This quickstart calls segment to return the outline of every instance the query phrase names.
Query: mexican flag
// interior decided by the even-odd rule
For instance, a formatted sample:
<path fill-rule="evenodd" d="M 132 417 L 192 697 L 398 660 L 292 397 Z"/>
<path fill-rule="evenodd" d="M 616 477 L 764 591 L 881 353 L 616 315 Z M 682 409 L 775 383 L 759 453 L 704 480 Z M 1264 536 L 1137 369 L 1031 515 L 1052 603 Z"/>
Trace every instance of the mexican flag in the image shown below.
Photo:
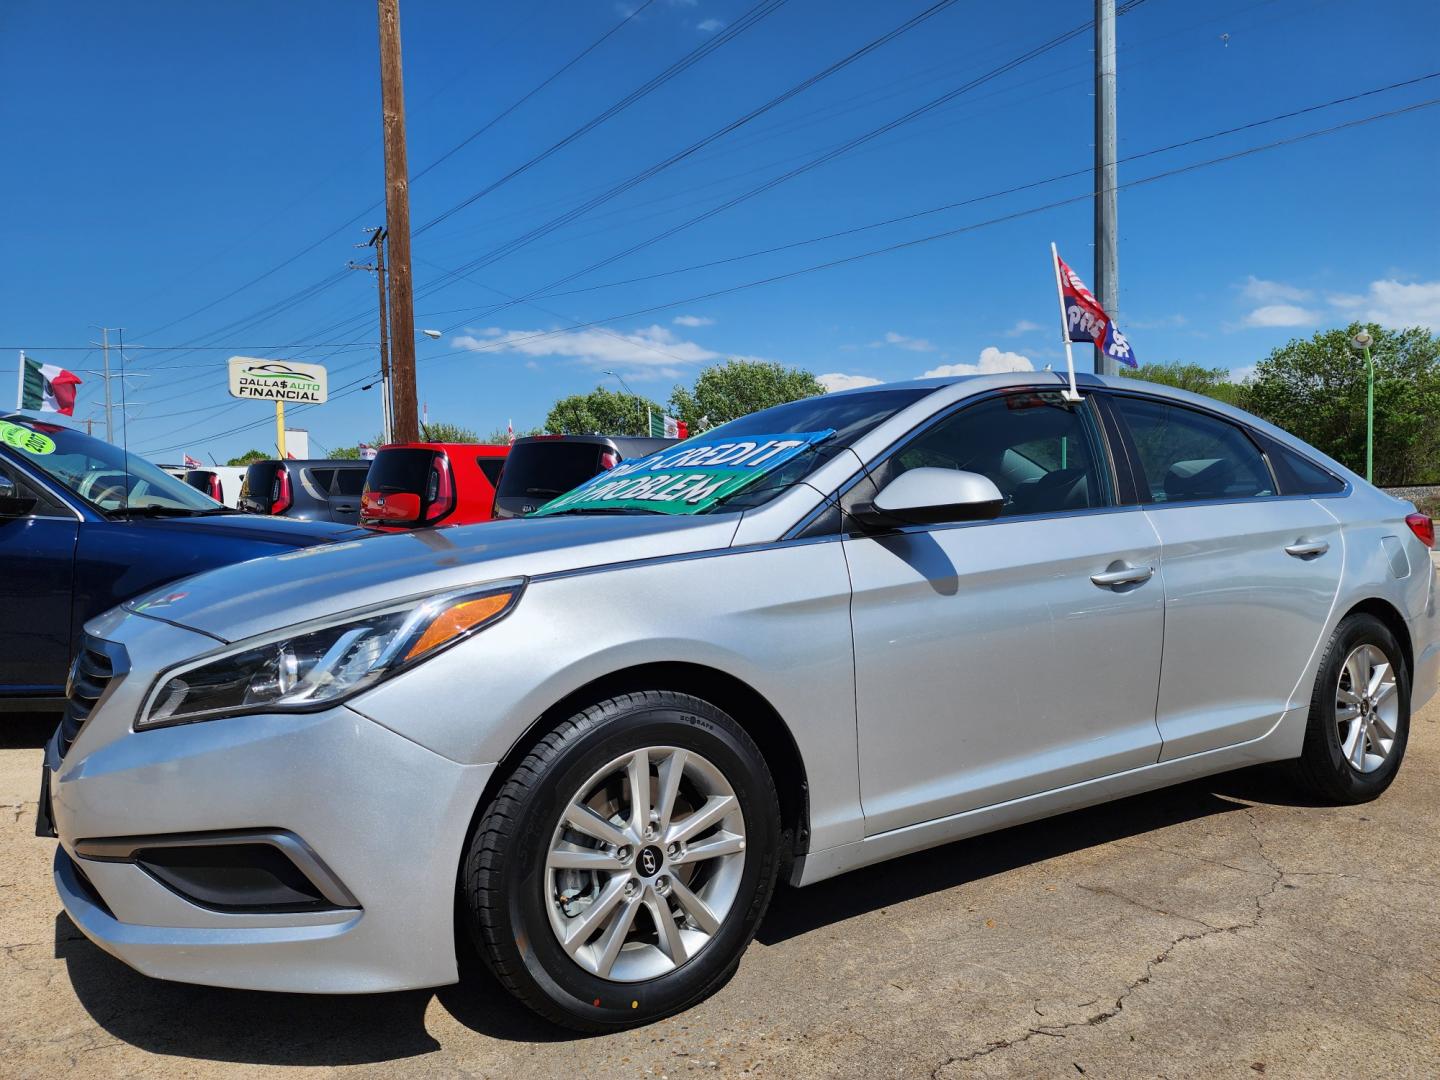
<path fill-rule="evenodd" d="M 52 364 L 46 364 L 22 354 L 17 408 L 34 412 L 52 412 L 73 416 L 77 388 L 83 381 L 72 372 Z"/>
<path fill-rule="evenodd" d="M 651 438 L 660 438 L 685 439 L 688 435 L 686 423 L 670 416 L 648 412 L 648 418 Z"/>

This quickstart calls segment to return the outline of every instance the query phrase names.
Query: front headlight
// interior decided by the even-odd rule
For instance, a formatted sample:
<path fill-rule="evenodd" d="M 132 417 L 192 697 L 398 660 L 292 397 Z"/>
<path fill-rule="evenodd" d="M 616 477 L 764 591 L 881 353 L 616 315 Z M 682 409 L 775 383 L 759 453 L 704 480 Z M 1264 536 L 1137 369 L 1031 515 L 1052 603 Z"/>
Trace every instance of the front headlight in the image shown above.
<path fill-rule="evenodd" d="M 499 620 L 513 608 L 523 589 L 524 579 L 513 579 L 470 590 L 421 596 L 311 622 L 251 640 L 161 674 L 135 724 L 136 731 L 256 711 L 308 711 L 333 704 L 427 658 Z"/>

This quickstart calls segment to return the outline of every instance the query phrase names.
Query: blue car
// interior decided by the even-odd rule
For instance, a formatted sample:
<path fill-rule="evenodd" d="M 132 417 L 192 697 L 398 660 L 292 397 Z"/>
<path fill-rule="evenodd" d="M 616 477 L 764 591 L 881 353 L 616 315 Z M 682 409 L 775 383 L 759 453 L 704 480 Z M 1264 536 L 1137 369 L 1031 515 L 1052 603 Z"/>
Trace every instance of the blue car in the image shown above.
<path fill-rule="evenodd" d="M 147 461 L 70 428 L 18 415 L 0 415 L 0 612 L 0 711 L 45 711 L 63 708 L 66 676 L 83 625 L 88 619 L 141 593 L 201 571 L 291 549 L 370 535 L 353 526 L 242 514 L 225 507 Z"/>

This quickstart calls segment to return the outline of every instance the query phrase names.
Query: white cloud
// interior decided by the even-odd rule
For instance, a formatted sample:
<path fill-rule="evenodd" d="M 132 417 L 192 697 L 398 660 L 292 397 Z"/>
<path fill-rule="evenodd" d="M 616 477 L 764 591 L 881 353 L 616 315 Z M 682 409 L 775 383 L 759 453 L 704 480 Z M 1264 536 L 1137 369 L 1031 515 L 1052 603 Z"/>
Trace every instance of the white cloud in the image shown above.
<path fill-rule="evenodd" d="M 1030 359 L 1023 355 L 989 346 L 982 350 L 976 363 L 944 364 L 925 372 L 922 377 L 942 377 L 993 373 L 1000 372 L 1034 370 L 1034 366 Z"/>
<path fill-rule="evenodd" d="M 707 18 L 697 24 L 697 29 L 705 33 L 713 33 L 723 28 L 726 24 L 721 20 L 713 18 Z"/>
<path fill-rule="evenodd" d="M 1277 327 L 1292 327 L 1312 325 L 1320 321 L 1320 315 L 1313 310 L 1291 304 L 1270 304 L 1255 309 L 1245 316 L 1242 324 L 1248 327 L 1272 328 Z"/>
<path fill-rule="evenodd" d="M 657 377 L 673 377 L 681 372 L 679 365 L 689 365 L 723 358 L 721 354 L 680 338 L 665 326 L 654 325 L 627 333 L 609 332 L 595 328 L 572 331 L 510 330 L 490 328 L 453 338 L 453 347 L 471 351 L 515 353 L 532 358 L 564 357 L 594 368 L 620 367 L 627 373 Z"/>
<path fill-rule="evenodd" d="M 1350 317 L 1360 321 L 1374 322 L 1388 327 L 1400 329 L 1419 325 L 1433 331 L 1440 330 L 1440 281 L 1407 283 L 1391 279 L 1372 281 L 1366 294 L 1340 294 L 1327 297 L 1331 305 L 1348 313 Z"/>
<path fill-rule="evenodd" d="M 715 321 L 714 318 L 685 314 L 676 317 L 672 320 L 674 324 L 693 328 L 714 325 Z"/>
<path fill-rule="evenodd" d="M 1040 324 L 1024 319 L 1020 319 L 1009 329 L 1003 332 L 1003 336 L 1008 337 L 1016 337 L 1042 330 L 1044 327 Z"/>
<path fill-rule="evenodd" d="M 817 381 L 829 392 L 833 392 L 880 384 L 881 380 L 867 376 L 855 374 L 833 373 L 817 375 Z"/>
<path fill-rule="evenodd" d="M 883 340 L 869 343 L 871 348 L 879 348 L 891 346 L 918 352 L 931 352 L 936 351 L 936 346 L 926 339 L 920 338 L 914 338 L 891 331 L 885 334 Z"/>
<path fill-rule="evenodd" d="M 1280 282 L 1260 279 L 1251 274 L 1241 288 L 1241 295 L 1245 300 L 1261 305 L 1274 305 L 1284 303 L 1296 303 L 1310 299 L 1313 294 L 1310 290 L 1303 289 Z"/>
<path fill-rule="evenodd" d="M 1256 369 L 1254 364 L 1230 369 L 1229 380 L 1235 383 L 1241 383 L 1255 375 Z"/>

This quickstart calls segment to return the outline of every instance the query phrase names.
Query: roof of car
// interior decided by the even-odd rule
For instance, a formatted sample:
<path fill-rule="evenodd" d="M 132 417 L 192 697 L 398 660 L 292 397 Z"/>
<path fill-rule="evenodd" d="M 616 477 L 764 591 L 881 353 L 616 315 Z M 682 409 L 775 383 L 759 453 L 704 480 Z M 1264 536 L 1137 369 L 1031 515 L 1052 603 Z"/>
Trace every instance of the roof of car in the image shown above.
<path fill-rule="evenodd" d="M 673 439 L 587 434 L 585 435 L 551 435 L 531 436 L 517 439 L 514 446 L 560 442 L 576 442 L 613 447 L 626 457 L 643 456 L 677 443 L 678 439 Z"/>
<path fill-rule="evenodd" d="M 378 449 L 382 452 L 391 449 L 415 449 L 438 450 L 457 453 L 477 452 L 484 456 L 503 456 L 509 452 L 509 446 L 505 444 L 495 444 L 460 442 L 438 442 L 417 441 L 413 442 L 393 443 L 385 444 Z"/>
<path fill-rule="evenodd" d="M 326 467 L 344 467 L 369 468 L 370 462 L 363 459 L 303 459 L 287 458 L 283 462 L 279 459 L 264 459 L 248 463 L 249 466 L 258 465 L 276 465 L 281 464 L 305 467 L 321 466 Z"/>

